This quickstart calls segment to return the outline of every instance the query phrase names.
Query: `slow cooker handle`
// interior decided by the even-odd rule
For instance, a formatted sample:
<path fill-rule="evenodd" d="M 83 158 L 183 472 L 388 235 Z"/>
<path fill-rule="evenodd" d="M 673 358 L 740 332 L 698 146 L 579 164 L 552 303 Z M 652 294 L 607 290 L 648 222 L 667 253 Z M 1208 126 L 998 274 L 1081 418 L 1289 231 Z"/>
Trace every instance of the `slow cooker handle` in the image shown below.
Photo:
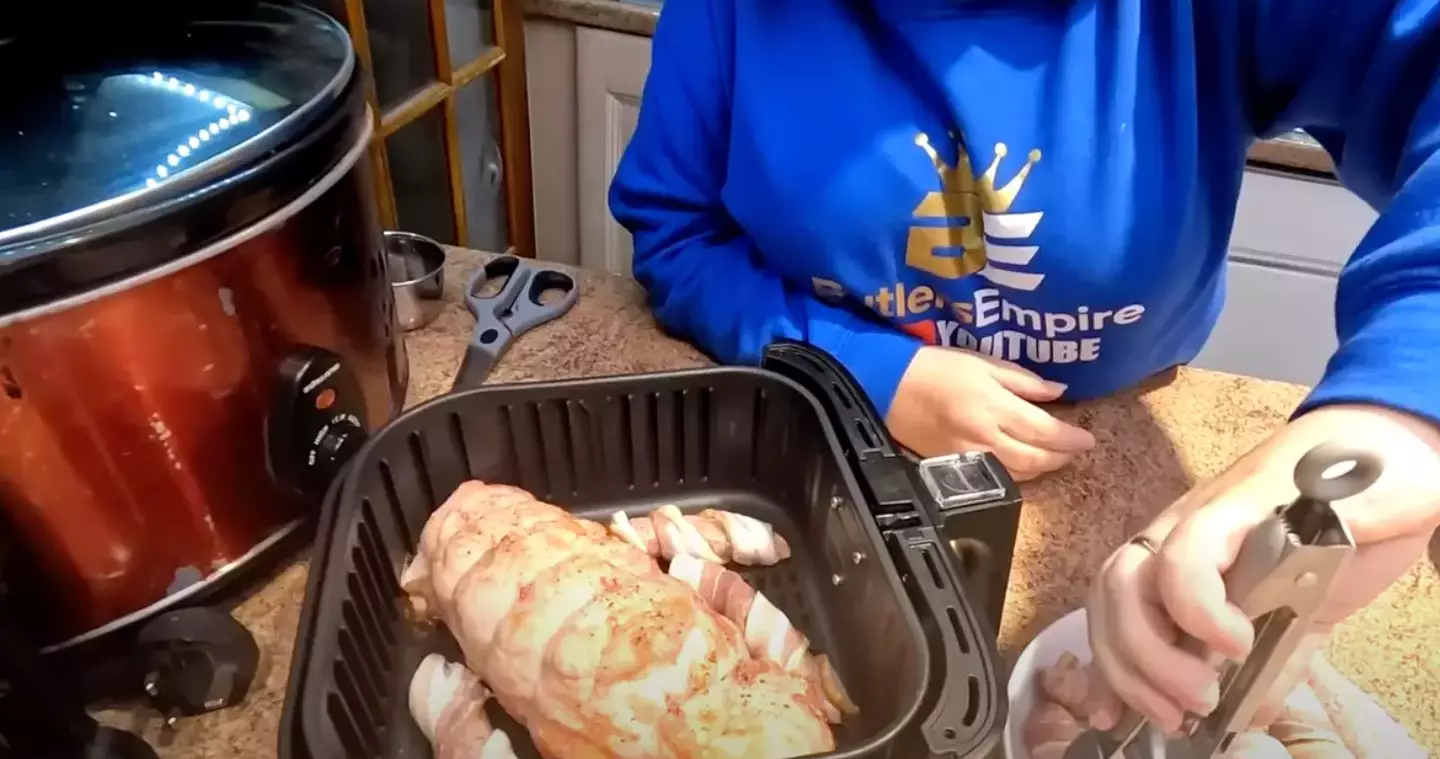
<path fill-rule="evenodd" d="M 933 656 L 939 657 L 941 679 L 930 686 L 936 700 L 918 728 L 930 755 L 938 757 L 980 756 L 991 751 L 1000 738 L 1009 708 L 994 631 L 966 588 L 956 551 L 949 550 L 941 536 L 944 514 L 923 484 L 913 460 L 892 440 L 872 403 L 849 372 L 836 359 L 808 344 L 786 340 L 768 346 L 761 367 L 795 381 L 818 398 L 838 435 L 878 528 L 885 540 L 915 606 L 934 623 L 926 626 Z M 996 461 L 1002 488 L 997 500 L 1018 507 L 1018 490 Z"/>

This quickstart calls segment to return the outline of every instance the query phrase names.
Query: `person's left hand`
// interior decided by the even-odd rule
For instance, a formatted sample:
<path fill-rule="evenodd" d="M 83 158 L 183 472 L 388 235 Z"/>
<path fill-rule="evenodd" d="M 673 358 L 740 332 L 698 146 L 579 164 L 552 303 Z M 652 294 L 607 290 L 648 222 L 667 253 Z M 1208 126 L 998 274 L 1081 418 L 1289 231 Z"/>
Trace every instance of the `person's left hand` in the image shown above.
<path fill-rule="evenodd" d="M 1321 442 L 1337 441 L 1377 453 L 1385 468 L 1378 482 L 1359 495 L 1333 504 L 1357 542 L 1357 554 L 1340 576 L 1309 637 L 1254 722 L 1268 725 L 1281 701 L 1304 673 L 1303 665 L 1335 624 L 1370 602 L 1409 569 L 1422 554 L 1440 518 L 1440 429 L 1413 416 L 1373 406 L 1328 406 L 1300 416 L 1221 475 L 1192 489 L 1143 533 L 1160 547 L 1156 555 L 1136 544 L 1124 545 L 1109 558 L 1092 586 L 1087 605 L 1091 644 L 1102 682 L 1090 702 L 1091 725 L 1104 730 L 1115 726 L 1126 704 L 1168 733 L 1179 729 L 1185 712 L 1206 715 L 1218 704 L 1218 677 L 1214 666 L 1176 647 L 1180 629 L 1204 642 L 1211 651 L 1234 661 L 1242 660 L 1253 644 L 1253 625 L 1227 601 L 1222 574 L 1231 564 L 1245 535 L 1279 505 L 1290 502 L 1299 494 L 1292 480 L 1298 459 Z"/>

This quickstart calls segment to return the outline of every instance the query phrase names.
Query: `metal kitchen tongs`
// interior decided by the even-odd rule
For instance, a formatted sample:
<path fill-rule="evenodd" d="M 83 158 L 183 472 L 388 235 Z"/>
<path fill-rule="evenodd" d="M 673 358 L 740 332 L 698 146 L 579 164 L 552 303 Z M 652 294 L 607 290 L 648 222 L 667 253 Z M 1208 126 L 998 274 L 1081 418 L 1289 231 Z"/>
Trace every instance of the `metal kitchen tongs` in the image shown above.
<path fill-rule="evenodd" d="M 1227 662 L 1221 674 L 1219 706 L 1207 717 L 1187 716 L 1180 737 L 1166 741 L 1165 759 L 1207 759 L 1225 752 L 1236 733 L 1244 731 L 1310 627 L 1314 617 L 1355 546 L 1352 536 L 1331 507 L 1331 503 L 1360 494 L 1377 480 L 1383 469 L 1377 456 L 1327 442 L 1310 451 L 1297 463 L 1294 480 L 1300 495 L 1293 503 L 1280 507 L 1245 538 L 1236 560 L 1224 577 L 1229 600 L 1254 621 L 1255 643 L 1244 663 Z M 1152 759 L 1145 719 L 1130 711 L 1111 731 L 1087 730 L 1066 750 L 1065 759 Z M 1200 656 L 1215 660 L 1198 640 L 1185 639 L 1182 647 Z"/>

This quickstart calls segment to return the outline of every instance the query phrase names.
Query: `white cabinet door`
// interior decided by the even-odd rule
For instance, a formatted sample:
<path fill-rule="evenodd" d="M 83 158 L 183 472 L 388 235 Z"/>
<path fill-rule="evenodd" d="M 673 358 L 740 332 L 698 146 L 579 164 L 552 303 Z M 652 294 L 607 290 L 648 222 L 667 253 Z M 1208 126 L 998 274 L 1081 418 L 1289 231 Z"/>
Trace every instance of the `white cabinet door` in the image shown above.
<path fill-rule="evenodd" d="M 578 28 L 576 36 L 578 203 L 580 260 L 582 267 L 626 275 L 631 275 L 632 242 L 630 235 L 611 216 L 608 206 L 608 190 L 618 162 L 635 129 L 643 86 L 650 66 L 651 42 L 649 38 L 590 28 Z"/>
<path fill-rule="evenodd" d="M 1245 172 L 1229 248 L 1278 261 L 1288 261 L 1316 266 L 1338 272 L 1377 218 L 1377 213 L 1358 197 L 1336 183 L 1269 172 L 1251 170 Z"/>
<path fill-rule="evenodd" d="M 1245 173 L 1229 248 L 1226 303 L 1215 329 L 1194 364 L 1199 367 L 1302 384 L 1317 382 L 1336 346 L 1333 313 L 1338 273 L 1377 217 L 1371 208 L 1336 183 L 1252 170 Z"/>
<path fill-rule="evenodd" d="M 526 85 L 531 133 L 531 157 L 536 256 L 539 260 L 579 266 L 576 65 L 576 25 L 549 19 L 532 17 L 525 20 Z"/>
<path fill-rule="evenodd" d="M 1232 257 L 1227 268 L 1227 302 L 1213 333 L 1193 365 L 1198 367 L 1307 385 L 1317 382 L 1337 344 L 1334 329 L 1333 310 L 1337 281 L 1334 276 L 1237 260 Z"/>

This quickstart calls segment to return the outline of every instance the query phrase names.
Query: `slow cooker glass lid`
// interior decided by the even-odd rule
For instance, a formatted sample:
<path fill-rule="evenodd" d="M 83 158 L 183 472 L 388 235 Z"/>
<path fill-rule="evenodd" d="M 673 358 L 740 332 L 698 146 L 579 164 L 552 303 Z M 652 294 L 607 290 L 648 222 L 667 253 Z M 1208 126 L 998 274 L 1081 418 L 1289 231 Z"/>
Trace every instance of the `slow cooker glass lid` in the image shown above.
<path fill-rule="evenodd" d="M 301 7 L 255 4 L 217 19 L 156 23 L 154 27 L 105 49 L 82 51 L 57 49 L 64 41 L 54 38 L 18 38 L 0 44 L 0 70 L 14 72 L 0 79 L 0 201 L 0 247 L 13 246 L 29 238 L 50 237 L 101 218 L 110 218 L 174 198 L 229 176 L 291 140 L 338 97 L 354 66 L 348 35 L 334 20 Z"/>

